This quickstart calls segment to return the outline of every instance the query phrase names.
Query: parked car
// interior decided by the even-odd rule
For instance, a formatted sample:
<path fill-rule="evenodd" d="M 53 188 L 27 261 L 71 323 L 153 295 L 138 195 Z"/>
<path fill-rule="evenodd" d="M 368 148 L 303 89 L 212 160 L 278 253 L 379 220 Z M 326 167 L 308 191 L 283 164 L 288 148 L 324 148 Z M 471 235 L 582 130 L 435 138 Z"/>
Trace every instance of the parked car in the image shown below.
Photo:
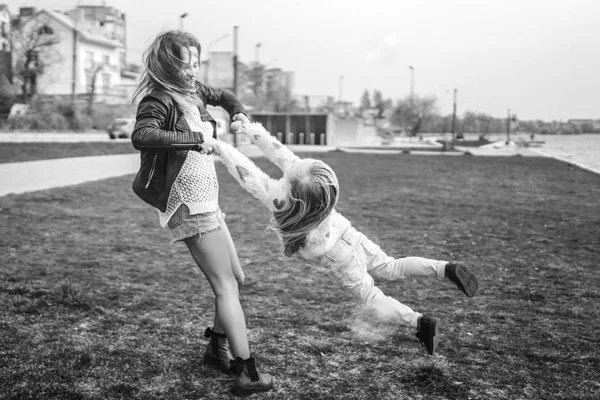
<path fill-rule="evenodd" d="M 135 118 L 116 118 L 108 127 L 108 133 L 111 139 L 122 138 L 130 138 L 134 128 L 135 122 Z"/>

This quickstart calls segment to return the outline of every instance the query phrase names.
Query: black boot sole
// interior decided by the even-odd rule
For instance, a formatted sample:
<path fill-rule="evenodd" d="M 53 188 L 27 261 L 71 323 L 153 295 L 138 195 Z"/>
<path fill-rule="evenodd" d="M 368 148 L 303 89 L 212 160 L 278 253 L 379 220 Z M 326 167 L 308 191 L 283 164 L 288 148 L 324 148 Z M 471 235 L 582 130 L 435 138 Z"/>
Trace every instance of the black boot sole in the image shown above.
<path fill-rule="evenodd" d="M 468 297 L 473 297 L 477 292 L 479 288 L 479 281 L 477 277 L 473 274 L 465 267 L 459 264 L 455 270 L 456 282 L 454 282 L 461 291 Z"/>
<path fill-rule="evenodd" d="M 225 373 L 226 374 L 232 374 L 235 372 L 234 369 L 229 366 L 223 366 L 219 358 L 214 356 L 207 353 L 205 353 L 203 359 L 204 364 L 213 367 L 221 372 Z"/>
<path fill-rule="evenodd" d="M 272 381 L 271 383 L 268 387 L 260 388 L 241 388 L 235 387 L 235 386 L 230 389 L 230 392 L 233 396 L 238 397 L 247 397 L 253 394 L 266 392 L 272 389 L 273 385 Z"/>

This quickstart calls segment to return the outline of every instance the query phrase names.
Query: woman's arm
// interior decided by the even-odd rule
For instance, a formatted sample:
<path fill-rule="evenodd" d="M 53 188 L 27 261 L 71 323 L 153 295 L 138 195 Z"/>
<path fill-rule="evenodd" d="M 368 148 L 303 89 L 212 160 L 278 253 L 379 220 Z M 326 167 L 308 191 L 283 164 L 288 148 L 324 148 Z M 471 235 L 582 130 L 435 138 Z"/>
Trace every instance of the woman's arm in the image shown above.
<path fill-rule="evenodd" d="M 227 168 L 229 172 L 238 182 L 241 186 L 264 204 L 270 211 L 274 211 L 281 207 L 281 202 L 284 201 L 283 196 L 285 192 L 284 187 L 284 177 L 279 180 L 274 180 L 266 174 L 247 157 L 232 146 L 224 142 L 211 138 L 207 138 L 205 143 L 207 147 L 211 147 L 220 158 Z"/>
<path fill-rule="evenodd" d="M 133 147 L 138 150 L 200 150 L 204 140 L 202 133 L 181 129 L 176 126 L 174 131 L 170 131 L 163 129 L 168 113 L 168 107 L 163 101 L 153 96 L 146 96 L 140 103 L 137 110 L 135 126 L 131 138 Z"/>
<path fill-rule="evenodd" d="M 300 160 L 297 156 L 278 140 L 273 136 L 259 123 L 244 124 L 239 122 L 234 122 L 231 126 L 239 132 L 242 132 L 249 137 L 252 142 L 253 143 L 258 146 L 265 156 L 272 162 L 278 166 L 281 170 L 285 170 L 289 163 Z"/>
<path fill-rule="evenodd" d="M 221 107 L 227 111 L 230 117 L 240 113 L 245 115 L 246 112 L 240 100 L 231 92 L 227 90 L 207 86 L 197 81 L 198 89 L 198 93 L 205 102 L 207 104 L 214 106 Z"/>

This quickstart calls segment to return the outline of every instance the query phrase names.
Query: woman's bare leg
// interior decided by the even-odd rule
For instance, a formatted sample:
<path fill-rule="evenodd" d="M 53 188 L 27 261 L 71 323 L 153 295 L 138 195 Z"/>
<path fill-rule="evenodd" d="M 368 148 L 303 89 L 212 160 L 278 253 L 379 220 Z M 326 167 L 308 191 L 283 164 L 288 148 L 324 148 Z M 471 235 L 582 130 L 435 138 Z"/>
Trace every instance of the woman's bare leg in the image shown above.
<path fill-rule="evenodd" d="M 238 285 L 234 276 L 226 237 L 223 230 L 219 229 L 205 234 L 201 237 L 198 235 L 184 240 L 192 256 L 208 280 L 211 285 L 216 297 L 216 314 L 219 322 L 218 327 L 222 328 L 228 339 L 234 356 L 247 360 L 250 356 L 249 347 L 247 337 L 245 319 L 239 299 Z"/>

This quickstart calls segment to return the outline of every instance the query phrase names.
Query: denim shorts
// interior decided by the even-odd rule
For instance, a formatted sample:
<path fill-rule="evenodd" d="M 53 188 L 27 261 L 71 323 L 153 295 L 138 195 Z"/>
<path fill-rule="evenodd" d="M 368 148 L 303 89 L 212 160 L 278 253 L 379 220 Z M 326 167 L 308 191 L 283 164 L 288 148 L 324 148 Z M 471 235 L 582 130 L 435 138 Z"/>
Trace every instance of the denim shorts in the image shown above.
<path fill-rule="evenodd" d="M 188 206 L 182 204 L 175 212 L 169 220 L 167 224 L 171 238 L 171 242 L 177 242 L 198 235 L 201 237 L 208 233 L 221 228 L 221 223 L 225 218 L 225 214 L 218 208 L 213 212 L 191 215 Z"/>

